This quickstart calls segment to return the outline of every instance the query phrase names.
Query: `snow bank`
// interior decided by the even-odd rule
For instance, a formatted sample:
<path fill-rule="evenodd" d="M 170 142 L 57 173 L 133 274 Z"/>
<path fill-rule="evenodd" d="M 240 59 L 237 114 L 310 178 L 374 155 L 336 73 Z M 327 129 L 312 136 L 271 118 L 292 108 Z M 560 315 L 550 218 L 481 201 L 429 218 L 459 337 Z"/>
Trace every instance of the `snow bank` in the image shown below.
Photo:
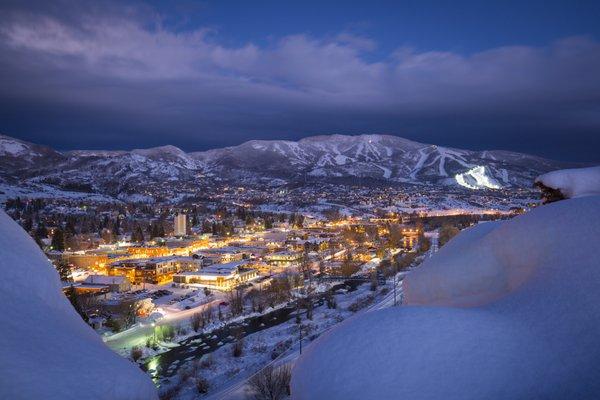
<path fill-rule="evenodd" d="M 529 213 L 504 222 L 483 224 L 461 233 L 418 270 L 406 278 L 406 299 L 409 305 L 365 314 L 344 322 L 309 346 L 294 368 L 292 382 L 292 397 L 296 400 L 324 398 L 331 399 L 409 399 L 413 400 L 504 399 L 595 399 L 600 397 L 600 315 L 598 309 L 600 302 L 600 195 L 562 201 L 537 208 Z"/>
<path fill-rule="evenodd" d="M 585 168 L 569 169 L 554 171 L 544 174 L 536 178 L 535 182 L 540 183 L 547 187 L 558 190 L 567 198 L 572 198 L 596 195 L 600 195 L 600 166 Z"/>
<path fill-rule="evenodd" d="M 61 286 L 58 275 L 45 256 L 32 239 L 13 221 L 4 212 L 0 210 L 0 269 L 3 275 L 0 284 L 0 399 L 43 399 L 47 400 L 94 399 L 152 400 L 157 398 L 156 390 L 150 379 L 137 366 L 122 358 L 105 346 L 98 335 L 81 320 L 61 291 Z"/>

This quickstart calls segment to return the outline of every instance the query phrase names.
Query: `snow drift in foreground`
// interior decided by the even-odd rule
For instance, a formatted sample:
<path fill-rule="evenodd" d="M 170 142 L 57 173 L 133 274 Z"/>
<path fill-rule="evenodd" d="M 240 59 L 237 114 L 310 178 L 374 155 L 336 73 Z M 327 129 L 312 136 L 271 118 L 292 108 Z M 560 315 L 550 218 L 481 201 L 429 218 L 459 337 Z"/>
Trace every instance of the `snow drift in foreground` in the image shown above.
<path fill-rule="evenodd" d="M 565 198 L 574 198 L 595 195 L 600 195 L 600 166 L 585 168 L 569 169 L 553 171 L 540 176 L 534 181 L 550 188 L 559 190 Z"/>
<path fill-rule="evenodd" d="M 600 300 L 600 195 L 562 201 L 539 207 L 529 213 L 504 222 L 482 224 L 461 233 L 421 267 L 405 279 L 407 305 L 368 313 L 346 321 L 311 345 L 295 366 L 292 379 L 292 399 L 409 399 L 413 400 L 504 399 L 600 399 Z"/>
<path fill-rule="evenodd" d="M 41 399 L 48 400 L 87 399 L 151 400 L 157 398 L 156 390 L 150 379 L 139 368 L 110 350 L 95 332 L 83 322 L 61 291 L 61 284 L 57 273 L 34 241 L 0 209 L 0 269 L 2 276 L 0 283 L 0 399 Z"/>

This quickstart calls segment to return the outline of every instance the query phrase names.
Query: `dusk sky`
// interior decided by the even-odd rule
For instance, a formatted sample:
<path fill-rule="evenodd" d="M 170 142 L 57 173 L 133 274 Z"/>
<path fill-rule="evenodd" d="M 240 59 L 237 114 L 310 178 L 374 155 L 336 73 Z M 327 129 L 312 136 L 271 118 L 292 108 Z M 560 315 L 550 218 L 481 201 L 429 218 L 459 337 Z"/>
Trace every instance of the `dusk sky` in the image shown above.
<path fill-rule="evenodd" d="M 591 1 L 389 1 L 313 1 L 191 1 L 169 2 L 1 1 L 0 6 L 0 133 L 60 149 L 127 149 L 172 144 L 191 151 L 238 144 L 251 139 L 295 139 L 318 134 L 392 134 L 423 142 L 472 149 L 508 149 L 564 160 L 600 162 L 600 1 Z"/>

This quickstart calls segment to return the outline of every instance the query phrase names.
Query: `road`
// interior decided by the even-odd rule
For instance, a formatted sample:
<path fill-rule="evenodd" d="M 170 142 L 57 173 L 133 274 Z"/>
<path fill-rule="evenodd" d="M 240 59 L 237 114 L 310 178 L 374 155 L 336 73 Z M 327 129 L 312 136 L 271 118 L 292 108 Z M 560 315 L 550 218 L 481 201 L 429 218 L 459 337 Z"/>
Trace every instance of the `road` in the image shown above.
<path fill-rule="evenodd" d="M 427 258 L 433 256 L 439 249 L 439 232 L 440 231 L 436 230 L 434 231 L 427 232 L 426 231 L 425 236 L 429 238 L 431 242 L 430 244 L 430 248 L 427 254 Z"/>

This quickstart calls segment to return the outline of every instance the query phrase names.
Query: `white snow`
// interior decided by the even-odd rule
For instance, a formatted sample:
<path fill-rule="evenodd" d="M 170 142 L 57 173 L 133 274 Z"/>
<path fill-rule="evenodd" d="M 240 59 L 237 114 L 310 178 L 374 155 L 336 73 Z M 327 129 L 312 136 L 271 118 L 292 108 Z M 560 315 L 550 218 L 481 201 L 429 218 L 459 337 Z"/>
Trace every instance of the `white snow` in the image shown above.
<path fill-rule="evenodd" d="M 555 189 L 559 189 L 562 194 L 568 198 L 573 198 L 594 195 L 600 195 L 600 166 L 585 168 L 569 169 L 554 171 L 544 174 L 536 178 L 536 182 L 540 182 L 546 186 Z"/>
<path fill-rule="evenodd" d="M 17 156 L 27 152 L 30 149 L 22 143 L 12 140 L 0 138 L 0 155 L 4 155 L 8 154 L 12 156 Z"/>
<path fill-rule="evenodd" d="M 308 347 L 294 368 L 292 382 L 292 399 L 409 399 L 413 400 L 504 399 L 594 399 L 600 397 L 600 323 L 598 283 L 600 279 L 600 195 L 557 202 L 536 208 L 527 214 L 502 222 L 481 224 L 460 234 L 404 280 L 405 306 L 368 313 L 346 321 Z"/>
<path fill-rule="evenodd" d="M 486 174 L 486 168 L 483 166 L 477 166 L 465 172 L 460 174 L 456 174 L 455 177 L 457 183 L 462 186 L 471 189 L 480 189 L 484 188 L 495 189 L 500 189 L 501 187 L 495 179 L 491 177 Z"/>
<path fill-rule="evenodd" d="M 335 156 L 334 159 L 337 165 L 344 165 L 349 160 L 354 161 L 343 155 L 339 154 Z"/>
<path fill-rule="evenodd" d="M 0 284 L 0 399 L 44 399 L 48 400 L 83 399 L 157 399 L 156 389 L 150 379 L 135 365 L 119 356 L 103 344 L 101 338 L 82 321 L 61 291 L 61 285 L 58 275 L 46 257 L 32 239 L 13 221 L 4 212 L 0 210 L 0 269 L 2 273 Z"/>
<path fill-rule="evenodd" d="M 416 179 L 416 175 L 420 172 L 423 166 L 429 155 L 425 152 L 425 148 L 418 150 L 419 154 L 419 158 L 416 164 L 413 168 L 410 174 L 410 178 L 414 180 Z"/>

